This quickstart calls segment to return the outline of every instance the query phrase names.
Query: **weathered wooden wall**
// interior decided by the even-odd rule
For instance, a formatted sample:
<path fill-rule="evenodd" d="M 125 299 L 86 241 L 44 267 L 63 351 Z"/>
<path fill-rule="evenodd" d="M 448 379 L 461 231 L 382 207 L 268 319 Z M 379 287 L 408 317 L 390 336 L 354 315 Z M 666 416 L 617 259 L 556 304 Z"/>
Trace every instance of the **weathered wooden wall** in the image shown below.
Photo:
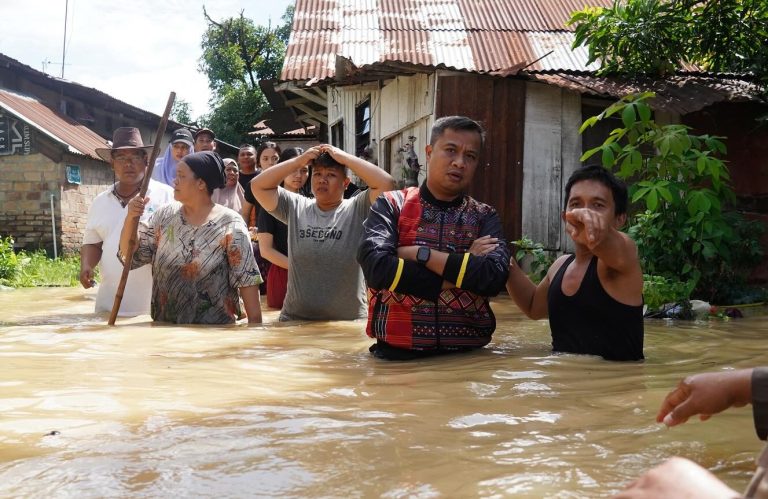
<path fill-rule="evenodd" d="M 540 242 L 549 250 L 568 251 L 572 248 L 571 239 L 565 236 L 561 215 L 564 206 L 563 191 L 568 178 L 580 164 L 581 140 L 578 131 L 582 121 L 580 95 L 555 87 L 528 82 L 526 95 L 523 179 L 523 191 L 525 198 L 522 211 L 522 234 L 536 242 Z"/>
<path fill-rule="evenodd" d="M 519 80 L 505 79 L 481 75 L 461 74 L 440 74 L 437 85 L 435 111 L 435 118 L 451 115 L 464 115 L 482 122 L 487 132 L 485 146 L 480 159 L 482 167 L 476 172 L 470 191 L 472 196 L 496 208 L 502 221 L 505 237 L 509 240 L 517 239 L 522 235 L 521 218 L 523 199 L 523 145 L 526 93 L 525 83 Z"/>

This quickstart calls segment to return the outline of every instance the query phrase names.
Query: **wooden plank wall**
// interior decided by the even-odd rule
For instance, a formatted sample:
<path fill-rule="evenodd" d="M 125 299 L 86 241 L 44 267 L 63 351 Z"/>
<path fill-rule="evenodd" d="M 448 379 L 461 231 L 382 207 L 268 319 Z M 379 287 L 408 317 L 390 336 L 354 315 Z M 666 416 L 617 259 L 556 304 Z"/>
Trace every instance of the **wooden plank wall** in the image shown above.
<path fill-rule="evenodd" d="M 522 230 L 523 161 L 524 156 L 523 145 L 526 93 L 525 81 L 480 75 L 461 74 L 439 75 L 436 94 L 435 118 L 452 115 L 465 115 L 483 123 L 487 133 L 485 145 L 480 161 L 483 167 L 476 172 L 469 194 L 479 200 L 496 208 L 502 221 L 505 237 L 509 240 L 519 239 Z"/>
<path fill-rule="evenodd" d="M 381 92 L 380 117 L 381 127 L 379 149 L 379 166 L 390 172 L 397 182 L 404 181 L 403 173 L 404 155 L 398 151 L 408 140 L 409 136 L 417 137 L 413 147 L 423 168 L 419 174 L 419 182 L 424 181 L 426 170 L 426 154 L 425 149 L 428 141 L 434 102 L 434 74 L 418 74 L 411 76 L 400 76 L 386 83 Z"/>
<path fill-rule="evenodd" d="M 557 87 L 528 82 L 526 95 L 523 182 L 524 203 L 522 213 L 522 234 L 534 241 L 542 243 L 546 249 L 557 251 L 572 251 L 571 239 L 566 236 L 561 218 L 564 202 L 563 191 L 568 178 L 578 166 L 581 153 L 581 138 L 578 132 L 581 121 L 581 109 L 580 96 Z"/>
<path fill-rule="evenodd" d="M 381 92 L 376 84 L 367 84 L 342 87 L 330 87 L 328 94 L 328 122 L 332 125 L 342 118 L 344 134 L 343 141 L 345 151 L 355 155 L 355 108 L 370 96 L 371 100 L 371 128 L 370 137 L 375 138 L 379 136 L 380 122 L 380 104 Z"/>
<path fill-rule="evenodd" d="M 434 99 L 434 74 L 418 74 L 413 76 L 400 76 L 389 82 L 382 88 L 382 97 L 380 110 L 381 120 L 381 137 L 388 137 L 421 120 L 432 114 Z"/>

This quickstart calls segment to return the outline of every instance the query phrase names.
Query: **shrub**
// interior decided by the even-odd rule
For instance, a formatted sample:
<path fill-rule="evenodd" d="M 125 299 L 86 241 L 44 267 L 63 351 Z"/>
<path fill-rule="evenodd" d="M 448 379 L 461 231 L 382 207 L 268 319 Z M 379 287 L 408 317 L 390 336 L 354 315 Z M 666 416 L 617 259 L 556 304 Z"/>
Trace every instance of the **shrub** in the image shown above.
<path fill-rule="evenodd" d="M 14 241 L 9 235 L 4 238 L 0 237 L 0 284 L 8 285 L 8 283 L 14 281 L 18 273 L 19 267 L 18 257 L 14 251 Z"/>
<path fill-rule="evenodd" d="M 57 286 L 74 286 L 79 284 L 80 260 L 78 255 L 66 256 L 56 259 L 50 259 L 43 250 L 32 252 L 21 251 L 17 254 L 13 249 L 13 239 L 9 236 L 0 239 L 0 284 L 12 287 Z"/>
<path fill-rule="evenodd" d="M 640 205 L 641 209 L 631 217 L 628 231 L 637 244 L 644 271 L 651 275 L 664 277 L 674 281 L 692 282 L 691 292 L 708 301 L 712 299 L 721 280 L 745 275 L 749 267 L 759 261 L 762 255 L 758 242 L 760 232 L 739 213 L 726 211 L 726 206 L 735 200 L 726 163 L 719 157 L 727 152 L 721 138 L 707 135 L 692 135 L 685 125 L 659 125 L 651 118 L 652 112 L 646 101 L 655 95 L 651 92 L 626 96 L 596 116 L 587 119 L 581 127 L 581 131 L 610 116 L 619 115 L 624 125 L 613 130 L 603 144 L 584 153 L 582 162 L 599 152 L 604 167 L 617 170 L 617 176 L 628 181 L 631 201 Z"/>
<path fill-rule="evenodd" d="M 534 283 L 539 283 L 546 275 L 549 268 L 555 260 L 552 252 L 547 251 L 541 243 L 535 242 L 524 236 L 521 239 L 511 242 L 516 247 L 515 258 L 518 262 L 523 262 L 531 267 L 528 275 Z"/>
<path fill-rule="evenodd" d="M 656 311 L 661 309 L 665 304 L 674 303 L 687 302 L 691 292 L 692 282 L 685 282 L 661 276 L 655 275 L 644 274 L 643 291 L 644 303 L 647 307 L 649 311 Z"/>

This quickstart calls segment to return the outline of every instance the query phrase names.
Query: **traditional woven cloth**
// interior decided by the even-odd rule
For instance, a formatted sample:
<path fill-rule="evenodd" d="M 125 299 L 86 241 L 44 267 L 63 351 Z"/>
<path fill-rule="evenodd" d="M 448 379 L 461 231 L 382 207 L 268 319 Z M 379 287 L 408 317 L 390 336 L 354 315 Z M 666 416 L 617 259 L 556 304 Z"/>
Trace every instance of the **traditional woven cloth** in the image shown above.
<path fill-rule="evenodd" d="M 440 291 L 434 300 L 389 289 L 368 289 L 369 309 L 367 328 L 368 335 L 395 347 L 417 350 L 448 350 L 481 347 L 490 341 L 496 322 L 487 297 L 459 287 Z M 467 253 L 474 240 L 481 236 L 481 230 L 487 229 L 489 218 L 499 219 L 492 208 L 465 195 L 456 202 L 437 204 L 420 193 L 420 188 L 413 187 L 398 191 L 387 192 L 377 200 L 377 204 L 386 203 L 387 214 L 395 213 L 397 228 L 397 246 L 418 245 L 449 253 L 460 254 Z"/>

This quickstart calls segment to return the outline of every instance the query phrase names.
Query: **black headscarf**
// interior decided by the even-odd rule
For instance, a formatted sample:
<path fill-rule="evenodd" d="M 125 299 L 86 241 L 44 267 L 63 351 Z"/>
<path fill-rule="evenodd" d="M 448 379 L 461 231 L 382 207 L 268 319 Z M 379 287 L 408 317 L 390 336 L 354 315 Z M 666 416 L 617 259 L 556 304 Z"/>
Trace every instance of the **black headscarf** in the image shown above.
<path fill-rule="evenodd" d="M 214 189 L 224 187 L 226 181 L 223 160 L 217 153 L 210 151 L 204 151 L 202 152 L 194 153 L 183 157 L 182 161 L 188 165 L 195 175 L 206 183 L 207 189 L 210 195 Z"/>

